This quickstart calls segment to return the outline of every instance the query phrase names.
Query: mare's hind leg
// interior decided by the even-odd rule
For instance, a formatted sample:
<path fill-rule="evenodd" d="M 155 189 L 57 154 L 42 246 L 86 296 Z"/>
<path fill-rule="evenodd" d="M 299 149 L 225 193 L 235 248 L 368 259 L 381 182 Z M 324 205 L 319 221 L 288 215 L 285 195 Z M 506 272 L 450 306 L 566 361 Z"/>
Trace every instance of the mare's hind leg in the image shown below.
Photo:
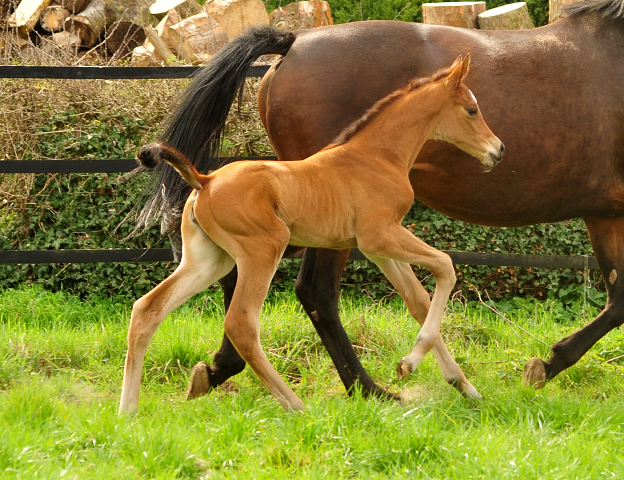
<path fill-rule="evenodd" d="M 588 228 L 592 244 L 602 275 L 605 280 L 608 297 L 606 306 L 597 318 L 581 329 L 551 346 L 552 356 L 545 362 L 538 358 L 533 358 L 525 365 L 523 377 L 523 384 L 540 388 L 544 386 L 545 382 L 553 378 L 562 371 L 573 365 L 600 339 L 613 329 L 624 323 L 624 218 L 608 219 L 589 218 L 584 220 Z"/>
<path fill-rule="evenodd" d="M 195 294 L 203 291 L 232 269 L 235 261 L 219 247 L 194 224 L 187 224 L 184 233 L 183 260 L 174 273 L 150 292 L 134 303 L 128 335 L 128 349 L 125 363 L 123 384 L 119 412 L 132 413 L 138 411 L 138 397 L 145 353 L 154 333 L 167 315 Z"/>
<path fill-rule="evenodd" d="M 361 387 L 363 394 L 395 399 L 398 397 L 375 384 L 362 366 L 340 321 L 338 310 L 341 276 L 348 257 L 349 251 L 342 251 L 308 248 L 305 253 L 295 288 L 296 294 L 318 333 L 331 358 L 348 393 L 352 394 L 357 386 Z"/>
<path fill-rule="evenodd" d="M 375 262 L 394 286 L 406 304 L 411 315 L 423 326 L 430 306 L 430 297 L 426 290 L 421 285 L 409 264 L 385 258 L 371 256 L 370 259 Z M 441 335 L 439 335 L 433 348 L 433 352 L 446 382 L 458 389 L 465 396 L 471 398 L 482 398 L 476 389 L 468 380 L 465 375 L 448 350 Z M 412 369 L 408 362 L 402 359 L 397 368 L 399 378 L 404 378 L 411 373 Z"/>
<path fill-rule="evenodd" d="M 400 371 L 403 377 L 415 370 L 422 359 L 438 342 L 440 335 L 440 325 L 446 304 L 456 280 L 453 263 L 448 255 L 426 244 L 397 223 L 388 226 L 382 234 L 378 228 L 362 228 L 363 235 L 358 235 L 357 239 L 360 250 L 368 257 L 373 259 L 380 257 L 422 266 L 430 271 L 436 279 L 436 289 L 424 322 L 417 338 L 417 343 L 410 353 L 401 360 Z"/>

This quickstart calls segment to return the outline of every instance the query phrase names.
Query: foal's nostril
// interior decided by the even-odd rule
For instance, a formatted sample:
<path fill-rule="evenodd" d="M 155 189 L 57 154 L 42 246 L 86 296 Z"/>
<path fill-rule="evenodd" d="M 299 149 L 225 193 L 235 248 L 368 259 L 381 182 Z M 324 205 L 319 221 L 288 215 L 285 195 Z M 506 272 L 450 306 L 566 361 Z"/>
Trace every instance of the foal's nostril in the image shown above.
<path fill-rule="evenodd" d="M 499 150 L 501 158 L 503 156 L 505 151 L 505 147 L 503 143 L 501 141 L 500 146 L 500 150 Z"/>

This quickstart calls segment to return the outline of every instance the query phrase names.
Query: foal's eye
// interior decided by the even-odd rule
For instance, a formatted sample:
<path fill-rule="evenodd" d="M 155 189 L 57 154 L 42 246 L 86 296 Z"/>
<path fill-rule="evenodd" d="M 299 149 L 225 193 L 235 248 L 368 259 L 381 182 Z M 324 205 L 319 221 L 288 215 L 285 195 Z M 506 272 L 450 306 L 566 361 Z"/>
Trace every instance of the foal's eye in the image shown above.
<path fill-rule="evenodd" d="M 468 108 L 467 111 L 468 115 L 472 117 L 476 117 L 478 112 L 479 111 L 475 108 Z"/>

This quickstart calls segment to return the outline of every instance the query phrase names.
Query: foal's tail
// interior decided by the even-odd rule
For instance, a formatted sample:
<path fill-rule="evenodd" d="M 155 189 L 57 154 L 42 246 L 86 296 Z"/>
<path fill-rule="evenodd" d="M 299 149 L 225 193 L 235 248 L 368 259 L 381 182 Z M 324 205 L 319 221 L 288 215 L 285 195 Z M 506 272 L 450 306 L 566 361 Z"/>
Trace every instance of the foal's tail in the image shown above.
<path fill-rule="evenodd" d="M 200 174 L 195 167 L 183 153 L 165 142 L 160 141 L 143 146 L 137 156 L 139 162 L 143 167 L 151 169 L 161 164 L 163 159 L 174 168 L 193 189 L 200 191 L 208 181 L 208 176 Z"/>
<path fill-rule="evenodd" d="M 226 119 L 237 93 L 243 88 L 248 69 L 258 57 L 267 54 L 286 54 L 295 40 L 295 34 L 278 30 L 272 27 L 265 26 L 250 29 L 226 45 L 213 56 L 208 64 L 198 71 L 190 85 L 186 88 L 178 105 L 166 123 L 166 128 L 160 139 L 166 142 L 186 156 L 199 171 L 208 171 L 218 167 L 213 160 L 219 150 Z M 167 165 L 159 167 L 160 173 L 137 220 L 139 226 L 147 226 L 163 215 L 161 224 L 163 233 L 168 233 L 176 230 L 176 211 L 181 211 L 181 207 L 189 194 L 188 185 Z"/>

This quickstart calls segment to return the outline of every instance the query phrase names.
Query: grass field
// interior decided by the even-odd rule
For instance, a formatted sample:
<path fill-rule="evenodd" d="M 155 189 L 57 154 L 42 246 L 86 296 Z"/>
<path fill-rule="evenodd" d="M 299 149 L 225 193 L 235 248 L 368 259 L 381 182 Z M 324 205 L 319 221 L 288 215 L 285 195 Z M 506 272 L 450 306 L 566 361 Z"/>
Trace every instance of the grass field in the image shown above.
<path fill-rule="evenodd" d="M 225 390 L 187 403 L 183 398 L 190 367 L 218 347 L 222 334 L 222 310 L 219 292 L 195 298 L 164 321 L 148 351 L 138 417 L 117 418 L 130 305 L 121 301 L 94 299 L 84 301 L 68 295 L 27 289 L 0 292 L 0 479 L 28 479 L 311 478 L 470 478 L 573 479 L 624 478 L 624 369 L 618 356 L 624 354 L 624 336 L 618 329 L 607 336 L 575 366 L 539 391 L 520 387 L 522 364 L 533 355 L 547 356 L 550 344 L 571 333 L 596 313 L 594 309 L 583 316 L 580 304 L 567 309 L 554 302 L 515 300 L 497 305 L 515 326 L 478 304 L 451 303 L 443 329 L 451 351 L 485 399 L 479 402 L 466 401 L 442 380 L 431 353 L 416 372 L 403 382 L 396 380 L 395 365 L 414 343 L 418 330 L 398 300 L 383 304 L 346 298 L 341 303 L 341 315 L 365 367 L 379 383 L 394 391 L 410 389 L 414 401 L 404 405 L 356 396 L 348 399 L 330 361 L 307 318 L 292 294 L 275 295 L 265 308 L 262 323 L 262 341 L 276 367 L 309 407 L 302 413 L 285 413 L 248 368 Z"/>

